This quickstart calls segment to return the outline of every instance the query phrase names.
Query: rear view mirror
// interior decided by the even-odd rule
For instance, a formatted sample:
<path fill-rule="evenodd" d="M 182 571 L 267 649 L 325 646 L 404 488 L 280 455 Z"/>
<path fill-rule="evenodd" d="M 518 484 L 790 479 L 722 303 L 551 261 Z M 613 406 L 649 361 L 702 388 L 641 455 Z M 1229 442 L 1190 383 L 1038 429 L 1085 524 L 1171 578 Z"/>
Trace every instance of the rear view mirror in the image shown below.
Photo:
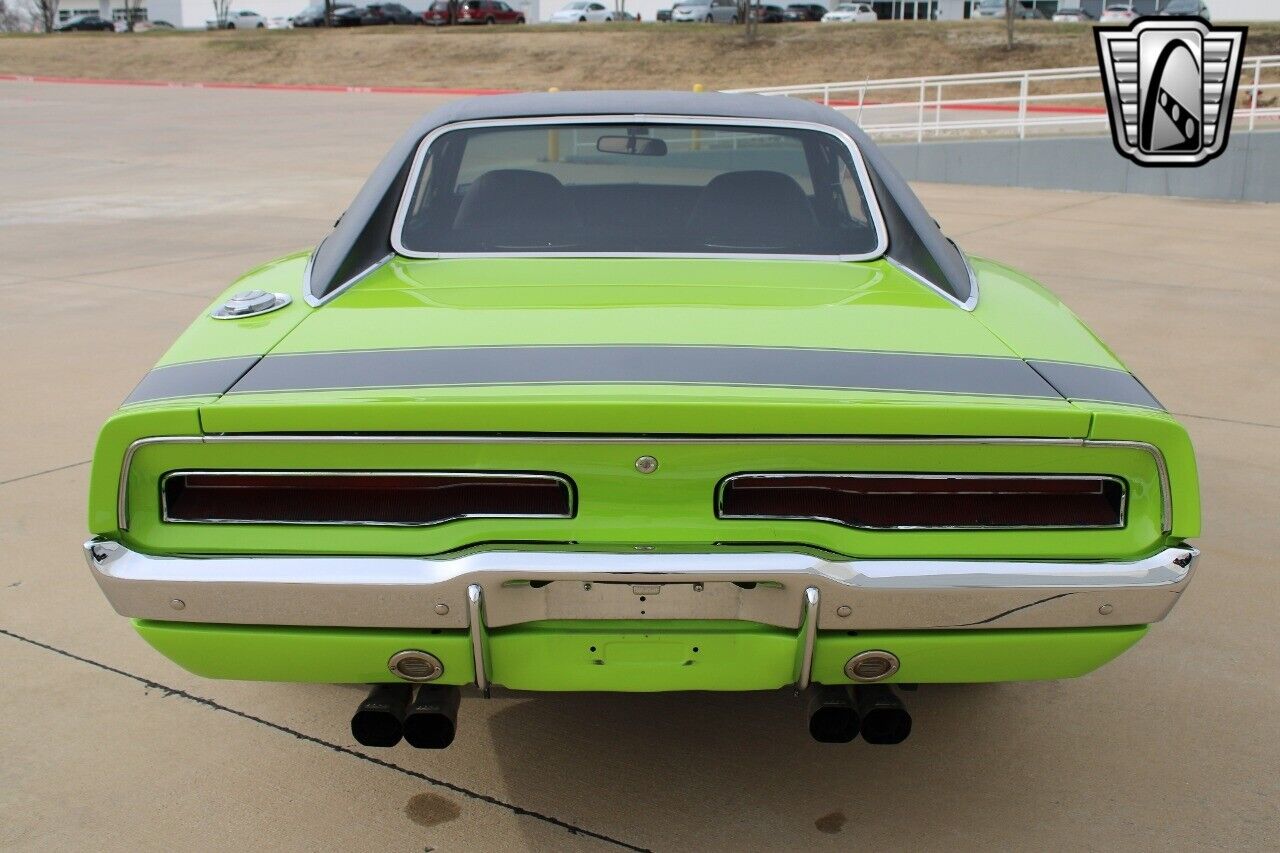
<path fill-rule="evenodd" d="M 597 143 L 597 150 L 603 153 L 648 156 L 666 156 L 668 148 L 665 142 L 661 139 L 635 135 L 626 136 L 601 136 Z"/>

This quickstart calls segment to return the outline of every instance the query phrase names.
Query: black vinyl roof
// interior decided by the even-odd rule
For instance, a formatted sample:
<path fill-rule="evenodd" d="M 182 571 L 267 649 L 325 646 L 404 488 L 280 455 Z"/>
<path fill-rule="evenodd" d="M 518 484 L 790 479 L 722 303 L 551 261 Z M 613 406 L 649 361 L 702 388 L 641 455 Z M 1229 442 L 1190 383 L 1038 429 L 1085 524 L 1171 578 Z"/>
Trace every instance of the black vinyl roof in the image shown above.
<path fill-rule="evenodd" d="M 943 234 L 903 178 L 856 123 L 837 111 L 803 99 L 749 94 L 668 92 L 664 91 L 591 91 L 480 96 L 453 101 L 427 114 L 394 144 L 333 229 L 316 250 L 309 266 L 308 294 L 313 301 L 321 300 L 390 254 L 393 219 L 416 151 L 423 138 L 442 126 L 463 122 L 519 118 L 601 116 L 665 116 L 731 118 L 806 122 L 828 126 L 849 135 L 861 151 L 877 195 L 889 235 L 887 256 L 964 305 L 976 300 L 975 286 L 963 255 Z"/>

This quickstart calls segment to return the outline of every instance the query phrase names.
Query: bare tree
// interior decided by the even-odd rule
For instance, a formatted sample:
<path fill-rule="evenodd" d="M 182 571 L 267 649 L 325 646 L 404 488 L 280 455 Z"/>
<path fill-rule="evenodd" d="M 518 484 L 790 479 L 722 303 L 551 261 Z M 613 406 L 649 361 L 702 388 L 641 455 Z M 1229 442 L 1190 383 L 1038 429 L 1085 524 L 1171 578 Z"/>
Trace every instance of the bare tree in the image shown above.
<path fill-rule="evenodd" d="M 122 0 L 124 17 L 127 32 L 133 32 L 135 28 L 135 24 L 142 19 L 142 7 L 146 0 Z"/>
<path fill-rule="evenodd" d="M 33 0 L 32 5 L 42 27 L 44 32 L 52 32 L 58 21 L 58 9 L 60 4 L 60 0 Z"/>
<path fill-rule="evenodd" d="M 24 29 L 24 16 L 15 8 L 9 6 L 6 0 L 0 0 L 0 32 L 16 32 Z"/>
<path fill-rule="evenodd" d="M 1018 0 L 1006 0 L 1006 34 L 1007 38 L 1006 51 L 1012 51 L 1014 47 L 1014 26 L 1015 10 L 1018 4 Z"/>
<path fill-rule="evenodd" d="M 746 0 L 745 4 L 744 15 L 745 30 L 744 35 L 745 40 L 749 43 L 754 42 L 758 34 L 758 10 L 759 12 L 758 0 Z"/>
<path fill-rule="evenodd" d="M 219 29 L 225 28 L 227 23 L 230 4 L 231 0 L 212 0 L 213 5 L 215 12 L 215 20 Z"/>

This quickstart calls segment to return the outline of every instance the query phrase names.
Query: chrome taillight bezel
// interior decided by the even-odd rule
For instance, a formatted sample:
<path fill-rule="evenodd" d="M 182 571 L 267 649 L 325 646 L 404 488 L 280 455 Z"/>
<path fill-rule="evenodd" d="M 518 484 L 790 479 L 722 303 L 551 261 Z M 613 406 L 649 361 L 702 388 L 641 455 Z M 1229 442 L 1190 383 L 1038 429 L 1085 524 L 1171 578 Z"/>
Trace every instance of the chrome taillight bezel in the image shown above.
<path fill-rule="evenodd" d="M 858 530 L 940 531 L 1101 530 L 1124 529 L 1128 521 L 1128 482 L 1114 475 L 1091 474 L 954 473 L 788 471 L 784 472 L 739 472 L 725 477 L 717 485 L 715 495 L 715 512 L 718 519 L 738 521 L 808 521 L 831 524 Z M 818 478 L 857 481 L 891 480 L 946 481 L 1097 481 L 1119 490 L 1115 504 L 1115 521 L 1108 523 L 964 524 L 882 524 L 854 523 L 838 518 L 818 514 L 754 513 L 735 513 L 726 509 L 726 495 L 735 483 L 745 480 L 781 480 L 798 478 Z M 976 493 L 952 492 L 957 495 Z"/>
<path fill-rule="evenodd" d="M 160 478 L 159 489 L 162 521 L 167 524 L 208 524 L 321 526 L 434 527 L 462 520 L 491 518 L 556 520 L 571 519 L 576 516 L 577 496 L 575 483 L 565 475 L 548 472 L 468 471 L 296 470 L 246 470 L 195 469 L 169 471 Z M 171 510 L 171 485 L 176 479 L 195 476 L 204 477 L 274 478 L 400 478 L 421 480 L 504 481 L 512 480 L 553 484 L 563 491 L 564 511 L 543 513 L 531 512 L 458 512 L 438 519 L 418 521 L 389 521 L 354 517 L 339 519 L 298 519 L 237 518 L 230 514 L 223 516 L 177 517 Z"/>

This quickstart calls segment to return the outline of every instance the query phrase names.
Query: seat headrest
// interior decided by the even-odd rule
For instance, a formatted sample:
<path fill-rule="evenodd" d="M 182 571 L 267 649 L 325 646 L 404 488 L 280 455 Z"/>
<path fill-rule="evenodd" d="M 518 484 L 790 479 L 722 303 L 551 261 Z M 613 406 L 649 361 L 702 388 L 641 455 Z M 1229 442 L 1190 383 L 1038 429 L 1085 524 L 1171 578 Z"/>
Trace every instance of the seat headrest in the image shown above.
<path fill-rule="evenodd" d="M 713 178 L 703 190 L 690 216 L 689 228 L 707 242 L 763 246 L 771 242 L 793 243 L 807 239 L 816 223 L 808 198 L 794 178 L 781 172 L 762 170 L 745 170 L 724 173 Z"/>
<path fill-rule="evenodd" d="M 581 219 L 566 188 L 552 175 L 538 171 L 518 169 L 498 169 L 484 173 L 471 184 L 459 207 L 454 228 L 475 227 L 517 227 L 524 231 L 538 224 L 559 231 L 566 227 L 581 227 Z"/>

